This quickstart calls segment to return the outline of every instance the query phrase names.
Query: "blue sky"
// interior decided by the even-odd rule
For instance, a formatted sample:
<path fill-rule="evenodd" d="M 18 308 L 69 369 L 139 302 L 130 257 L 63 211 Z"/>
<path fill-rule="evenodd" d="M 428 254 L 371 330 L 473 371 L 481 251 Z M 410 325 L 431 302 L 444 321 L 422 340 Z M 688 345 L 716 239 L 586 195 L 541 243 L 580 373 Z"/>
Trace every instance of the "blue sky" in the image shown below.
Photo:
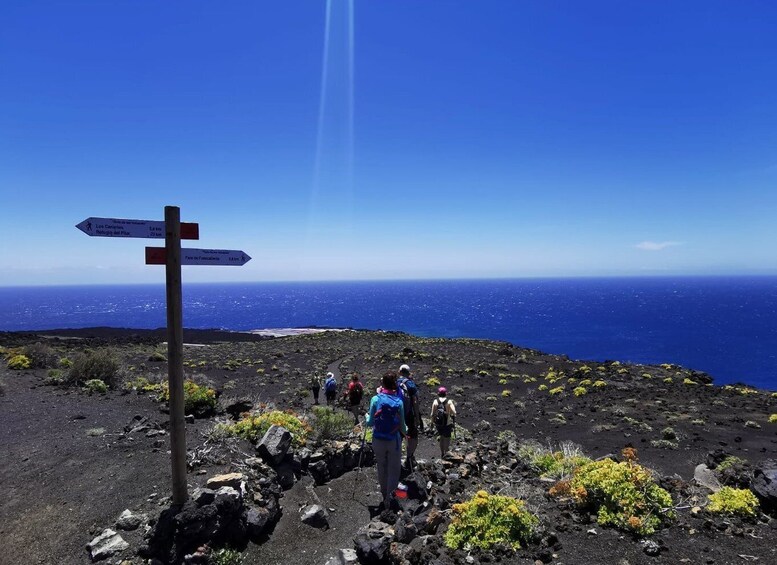
<path fill-rule="evenodd" d="M 4 2 L 0 12 L 0 285 L 162 282 L 162 268 L 143 265 L 143 248 L 150 240 L 89 238 L 73 226 L 88 216 L 162 219 L 164 205 L 179 205 L 183 220 L 200 222 L 201 240 L 184 246 L 245 250 L 254 259 L 243 268 L 185 267 L 184 281 L 716 274 L 777 274 L 777 9 L 771 2 L 680 2 L 354 1 L 351 26 L 347 1 L 330 3 L 328 36 L 326 1 L 262 2 L 154 2 L 130 1 Z"/>

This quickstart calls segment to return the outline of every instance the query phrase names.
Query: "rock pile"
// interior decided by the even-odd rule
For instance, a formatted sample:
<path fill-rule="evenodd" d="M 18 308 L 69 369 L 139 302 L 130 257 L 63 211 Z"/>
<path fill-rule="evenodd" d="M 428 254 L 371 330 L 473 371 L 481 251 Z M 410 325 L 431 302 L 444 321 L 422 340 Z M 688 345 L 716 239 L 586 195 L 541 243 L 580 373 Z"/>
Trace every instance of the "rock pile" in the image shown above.
<path fill-rule="evenodd" d="M 236 472 L 211 478 L 205 488 L 195 490 L 190 499 L 180 507 L 173 506 L 163 511 L 148 537 L 148 544 L 140 549 L 139 554 L 143 557 L 156 559 L 164 563 L 207 563 L 207 555 L 200 550 L 203 546 L 244 545 L 249 540 L 258 541 L 277 519 L 280 513 L 279 499 L 281 490 L 271 477 L 263 477 L 250 485 L 245 476 Z"/>

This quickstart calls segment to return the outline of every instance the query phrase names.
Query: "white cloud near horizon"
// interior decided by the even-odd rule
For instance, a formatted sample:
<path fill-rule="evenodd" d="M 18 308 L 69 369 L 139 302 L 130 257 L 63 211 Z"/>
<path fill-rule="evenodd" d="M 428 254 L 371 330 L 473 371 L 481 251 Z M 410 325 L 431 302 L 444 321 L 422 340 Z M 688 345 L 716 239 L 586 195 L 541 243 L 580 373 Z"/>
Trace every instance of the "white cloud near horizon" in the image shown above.
<path fill-rule="evenodd" d="M 648 241 L 644 241 L 635 245 L 636 248 L 641 250 L 648 251 L 660 251 L 665 249 L 671 247 L 682 245 L 682 242 L 670 241 L 658 242 Z"/>

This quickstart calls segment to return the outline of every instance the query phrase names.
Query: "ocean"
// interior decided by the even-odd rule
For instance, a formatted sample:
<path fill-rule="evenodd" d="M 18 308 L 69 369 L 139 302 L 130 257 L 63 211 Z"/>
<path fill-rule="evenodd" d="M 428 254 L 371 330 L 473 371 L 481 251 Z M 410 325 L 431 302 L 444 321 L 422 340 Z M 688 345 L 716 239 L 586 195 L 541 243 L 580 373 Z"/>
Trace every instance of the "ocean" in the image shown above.
<path fill-rule="evenodd" d="M 777 389 L 777 277 L 692 277 L 674 278 L 536 279 L 496 280 L 281 283 L 183 284 L 184 326 L 192 328 L 214 328 L 241 331 L 265 328 L 322 327 L 397 330 L 423 336 L 488 338 L 585 360 L 617 360 L 644 363 L 673 363 L 710 373 L 718 384 L 742 382 L 769 389 Z M 107 326 L 155 329 L 166 325 L 164 285 L 109 286 L 0 288 L 0 330 L 9 331 Z"/>

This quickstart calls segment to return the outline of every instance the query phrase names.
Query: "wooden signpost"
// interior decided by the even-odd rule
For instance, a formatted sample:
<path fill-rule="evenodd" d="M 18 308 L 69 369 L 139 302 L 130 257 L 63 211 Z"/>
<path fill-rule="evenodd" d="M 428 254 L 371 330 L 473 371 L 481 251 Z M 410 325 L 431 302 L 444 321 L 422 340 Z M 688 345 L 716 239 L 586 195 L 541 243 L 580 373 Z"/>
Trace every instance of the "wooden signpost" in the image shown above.
<path fill-rule="evenodd" d="M 90 217 L 75 226 L 89 236 L 148 238 L 165 238 L 165 248 L 146 247 L 146 264 L 164 264 L 166 268 L 166 292 L 168 348 L 168 371 L 172 478 L 172 500 L 174 505 L 182 505 L 187 499 L 185 421 L 183 375 L 183 341 L 181 265 L 230 265 L 241 266 L 252 258 L 240 250 L 181 249 L 181 239 L 199 239 L 199 227 L 197 223 L 180 223 L 180 208 L 173 206 L 165 206 L 165 221 L 119 219 Z"/>

